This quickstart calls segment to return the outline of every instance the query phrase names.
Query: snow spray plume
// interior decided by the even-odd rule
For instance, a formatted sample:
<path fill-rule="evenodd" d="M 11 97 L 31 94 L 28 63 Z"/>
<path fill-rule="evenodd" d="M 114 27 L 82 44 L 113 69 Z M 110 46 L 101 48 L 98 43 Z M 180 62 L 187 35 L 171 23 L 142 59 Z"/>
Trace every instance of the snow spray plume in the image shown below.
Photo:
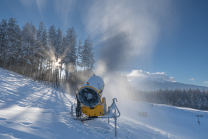
<path fill-rule="evenodd" d="M 112 97 L 116 97 L 119 99 L 124 99 L 121 101 L 125 102 L 126 98 L 131 95 L 131 91 L 129 87 L 128 83 L 125 82 L 125 76 L 122 78 L 113 74 L 112 72 L 118 72 L 123 70 L 123 68 L 128 66 L 131 59 L 141 57 L 145 60 L 145 59 L 150 57 L 158 38 L 161 28 L 160 23 L 165 22 L 169 16 L 170 2 L 164 0 L 160 1 L 142 0 L 134 0 L 130 1 L 126 0 L 113 0 L 108 0 L 104 1 L 99 1 L 93 2 L 90 6 L 84 19 L 84 23 L 86 23 L 86 29 L 88 34 L 93 38 L 99 36 L 97 43 L 102 44 L 100 50 L 100 54 L 97 63 L 95 73 L 96 74 L 103 77 L 106 86 L 104 96 L 110 96 L 106 99 L 111 101 Z"/>
<path fill-rule="evenodd" d="M 169 17 L 170 5 L 170 1 L 163 0 L 159 1 L 143 0 L 134 0 L 130 1 L 126 0 L 107 0 L 103 1 L 94 1 L 90 2 L 86 11 L 84 12 L 83 21 L 86 25 L 85 29 L 86 29 L 88 35 L 97 41 L 93 44 L 98 44 L 103 47 L 100 50 L 100 56 L 98 60 L 96 69 L 96 73 L 99 72 L 100 68 L 101 67 L 108 71 L 122 71 L 125 66 L 128 66 L 131 59 L 141 57 L 144 59 L 149 58 L 157 41 L 161 28 L 160 23 L 167 25 L 167 17 Z M 104 70 L 101 71 L 105 72 Z M 96 50 L 99 51 L 99 49 Z"/>
<path fill-rule="evenodd" d="M 120 69 L 122 65 L 124 65 L 128 57 L 127 56 L 128 52 L 129 54 L 129 47 L 128 49 L 129 42 L 128 37 L 125 32 L 120 32 L 122 33 L 117 34 L 114 36 L 106 40 L 101 48 L 99 60 L 106 64 L 106 71 L 110 71 L 110 72 L 119 70 Z"/>
<path fill-rule="evenodd" d="M 107 103 L 111 105 L 111 100 L 112 98 L 116 98 L 121 101 L 126 101 L 127 97 L 128 98 L 131 93 L 127 93 L 130 91 L 130 87 L 128 82 L 126 76 L 121 76 L 120 74 L 114 73 L 123 67 L 121 66 L 126 65 L 126 62 L 128 62 L 128 54 L 130 51 L 128 45 L 129 47 L 129 42 L 128 35 L 124 32 L 119 32 L 121 33 L 117 33 L 113 36 L 104 41 L 103 46 L 100 51 L 100 55 L 95 72 L 97 75 L 102 76 L 106 84 L 104 96 L 107 98 Z"/>

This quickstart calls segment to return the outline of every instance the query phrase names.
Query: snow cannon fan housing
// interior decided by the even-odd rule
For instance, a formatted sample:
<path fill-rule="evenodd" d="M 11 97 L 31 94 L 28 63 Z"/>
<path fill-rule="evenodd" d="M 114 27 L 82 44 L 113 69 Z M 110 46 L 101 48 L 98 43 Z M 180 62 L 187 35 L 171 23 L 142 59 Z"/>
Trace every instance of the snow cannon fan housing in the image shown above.
<path fill-rule="evenodd" d="M 91 108 L 91 109 L 98 105 L 101 100 L 102 94 L 104 87 L 104 81 L 100 78 L 102 77 L 96 76 L 95 75 L 91 77 L 83 84 L 83 86 L 79 89 L 78 94 L 78 98 L 81 104 L 82 104 L 87 107 Z"/>

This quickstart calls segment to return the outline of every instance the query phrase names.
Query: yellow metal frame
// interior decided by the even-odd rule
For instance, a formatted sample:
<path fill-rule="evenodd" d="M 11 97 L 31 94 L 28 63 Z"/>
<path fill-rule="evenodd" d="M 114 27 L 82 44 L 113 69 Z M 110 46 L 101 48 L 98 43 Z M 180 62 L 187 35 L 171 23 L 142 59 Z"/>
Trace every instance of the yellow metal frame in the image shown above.
<path fill-rule="evenodd" d="M 100 101 L 98 105 L 93 108 L 88 107 L 83 105 L 81 111 L 82 109 L 82 113 L 83 113 L 89 117 L 98 116 L 103 116 L 107 111 L 107 106 L 105 98 L 102 98 L 102 103 L 101 100 L 101 96 L 100 94 L 101 90 L 99 91 L 95 88 L 91 86 L 85 86 L 81 87 L 78 91 L 78 93 L 81 89 L 86 87 L 91 88 L 98 92 L 98 93 L 100 97 Z M 106 111 L 104 111 L 104 106 L 106 107 Z"/>
<path fill-rule="evenodd" d="M 82 106 L 82 113 L 83 113 L 89 117 L 98 116 L 102 116 L 107 112 L 107 105 L 105 99 L 106 98 L 102 98 L 102 103 L 99 104 L 92 109 L 90 107 Z M 104 105 L 106 107 L 105 111 L 106 110 L 105 112 L 104 110 Z"/>

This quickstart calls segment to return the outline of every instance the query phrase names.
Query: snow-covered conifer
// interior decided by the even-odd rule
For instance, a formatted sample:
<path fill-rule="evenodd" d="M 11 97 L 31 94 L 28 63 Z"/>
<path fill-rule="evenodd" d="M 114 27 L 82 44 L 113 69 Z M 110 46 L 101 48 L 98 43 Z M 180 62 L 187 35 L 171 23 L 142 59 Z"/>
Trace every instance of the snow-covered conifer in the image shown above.
<path fill-rule="evenodd" d="M 55 26 L 52 25 L 49 29 L 48 32 L 48 40 L 49 46 L 51 50 L 51 52 L 52 50 L 54 54 L 55 52 L 55 48 L 57 43 L 56 40 L 57 40 L 56 37 L 56 31 Z M 55 59 L 55 54 L 53 58 Z"/>
<path fill-rule="evenodd" d="M 94 61 L 94 54 L 92 45 L 92 41 L 89 36 L 85 41 L 83 46 L 82 55 L 82 62 L 84 66 L 84 70 L 85 68 L 92 69 L 94 68 L 95 59 Z"/>
<path fill-rule="evenodd" d="M 10 18 L 8 22 L 8 35 L 9 39 L 8 52 L 8 56 L 10 61 L 9 64 L 10 65 L 9 68 L 9 70 L 11 66 L 15 64 L 16 66 L 18 58 L 18 57 L 20 50 L 21 46 L 20 37 L 21 30 L 20 32 L 19 24 L 18 26 L 17 23 L 16 19 L 12 18 Z"/>
<path fill-rule="evenodd" d="M 65 52 L 66 50 L 65 61 L 66 65 L 70 64 L 74 67 L 76 66 L 77 54 L 76 56 L 77 49 L 76 47 L 77 43 L 76 41 L 77 37 L 76 32 L 75 32 L 73 27 L 67 30 L 67 31 L 65 43 Z"/>

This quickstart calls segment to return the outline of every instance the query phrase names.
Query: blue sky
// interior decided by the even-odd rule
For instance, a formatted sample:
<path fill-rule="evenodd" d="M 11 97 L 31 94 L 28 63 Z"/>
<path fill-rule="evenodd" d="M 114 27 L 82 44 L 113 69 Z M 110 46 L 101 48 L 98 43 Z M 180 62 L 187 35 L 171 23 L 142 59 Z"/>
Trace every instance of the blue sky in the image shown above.
<path fill-rule="evenodd" d="M 206 86 L 208 85 L 205 81 L 208 81 L 208 21 L 208 0 L 202 0 L 198 1 L 194 0 L 160 0 L 156 1 L 152 0 L 136 0 L 129 1 L 125 0 L 115 1 L 108 0 L 104 1 L 99 1 L 91 0 L 87 1 L 75 0 L 18 0 L 0 0 L 0 20 L 12 17 L 17 19 L 18 23 L 21 27 L 27 22 L 32 22 L 37 27 L 42 20 L 48 29 L 52 25 L 59 27 L 64 31 L 73 26 L 79 38 L 84 39 L 89 35 L 90 35 L 93 41 L 95 50 L 95 57 L 97 61 L 101 60 L 100 55 L 103 49 L 109 40 L 115 36 L 121 36 L 121 33 L 128 38 L 125 42 L 124 50 L 128 52 L 116 53 L 111 53 L 121 55 L 127 60 L 119 59 L 115 70 L 128 74 L 133 70 L 140 70 L 151 73 L 164 72 L 168 77 L 172 77 L 178 82 Z M 106 56 L 110 58 L 109 61 L 114 61 L 111 59 L 118 57 Z M 121 49 L 119 42 L 115 47 L 116 48 Z M 105 65 L 112 64 L 113 63 L 108 63 Z"/>

